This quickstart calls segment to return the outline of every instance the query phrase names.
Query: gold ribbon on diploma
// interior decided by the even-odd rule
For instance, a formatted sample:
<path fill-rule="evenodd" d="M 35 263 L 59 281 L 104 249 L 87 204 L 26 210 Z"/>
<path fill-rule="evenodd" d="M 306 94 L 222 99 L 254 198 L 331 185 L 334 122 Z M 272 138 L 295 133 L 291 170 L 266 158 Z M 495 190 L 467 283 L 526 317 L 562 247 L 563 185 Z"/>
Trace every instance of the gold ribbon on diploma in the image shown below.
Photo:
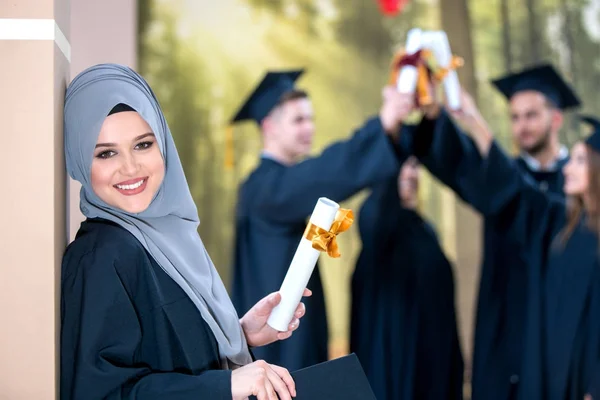
<path fill-rule="evenodd" d="M 426 49 L 422 49 L 412 54 L 407 54 L 403 49 L 396 53 L 392 62 L 392 68 L 390 76 L 390 84 L 395 85 L 397 81 L 400 71 L 403 66 L 413 66 L 417 68 L 416 102 L 418 106 L 426 106 L 433 104 L 433 95 L 430 83 L 439 83 L 446 77 L 449 72 L 463 66 L 464 62 L 462 58 L 456 56 L 452 56 L 449 67 L 440 67 L 432 52 Z"/>
<path fill-rule="evenodd" d="M 312 242 L 312 247 L 318 251 L 327 252 L 328 255 L 333 258 L 338 258 L 341 256 L 337 242 L 337 235 L 349 229 L 354 221 L 353 212 L 348 209 L 342 209 L 340 208 L 337 213 L 334 221 L 330 229 L 326 230 L 317 226 L 312 223 L 308 224 L 304 233 L 304 237 Z"/>

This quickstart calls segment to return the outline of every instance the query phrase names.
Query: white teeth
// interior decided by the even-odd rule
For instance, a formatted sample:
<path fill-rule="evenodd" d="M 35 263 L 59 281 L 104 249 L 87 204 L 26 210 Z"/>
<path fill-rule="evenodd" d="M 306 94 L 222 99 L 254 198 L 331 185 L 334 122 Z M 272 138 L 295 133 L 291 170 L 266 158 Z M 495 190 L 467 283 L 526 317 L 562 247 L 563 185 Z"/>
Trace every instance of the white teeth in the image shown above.
<path fill-rule="evenodd" d="M 128 185 L 117 185 L 116 184 L 117 188 L 124 190 L 131 190 L 136 189 L 141 186 L 144 182 L 145 180 L 143 179 L 138 182 L 134 184 Z"/>

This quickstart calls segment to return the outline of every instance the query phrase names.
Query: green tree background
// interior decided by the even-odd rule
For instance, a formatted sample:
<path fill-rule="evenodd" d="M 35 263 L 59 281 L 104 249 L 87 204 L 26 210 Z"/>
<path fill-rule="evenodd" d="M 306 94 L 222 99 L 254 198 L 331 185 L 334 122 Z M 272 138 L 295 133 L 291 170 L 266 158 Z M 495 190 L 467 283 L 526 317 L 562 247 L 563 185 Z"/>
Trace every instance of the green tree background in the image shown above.
<path fill-rule="evenodd" d="M 381 89 L 388 79 L 389 63 L 394 51 L 402 45 L 410 27 L 447 30 L 454 51 L 465 58 L 466 64 L 459 74 L 462 84 L 477 97 L 483 113 L 490 123 L 502 145 L 513 151 L 505 100 L 488 84 L 491 78 L 543 61 L 551 61 L 571 80 L 584 102 L 584 111 L 600 115 L 600 0 L 411 0 L 398 17 L 383 17 L 375 0 L 233 0 L 207 1 L 181 0 L 139 0 L 139 70 L 149 81 L 160 101 L 176 141 L 201 219 L 199 231 L 224 281 L 229 285 L 233 248 L 233 218 L 238 185 L 257 163 L 261 140 L 255 126 L 248 124 L 235 127 L 235 168 L 229 171 L 224 167 L 225 134 L 230 119 L 267 69 L 306 67 L 307 71 L 298 84 L 311 93 L 317 116 L 316 153 L 333 141 L 345 138 L 369 116 L 378 113 Z M 479 248 L 477 218 L 424 171 L 421 195 L 422 210 L 437 228 L 445 249 L 454 262 L 459 292 L 457 297 L 464 348 L 468 359 L 472 334 L 473 303 L 478 276 Z M 355 227 L 340 237 L 343 258 L 336 260 L 322 258 L 333 353 L 338 354 L 345 352 L 349 319 L 349 280 L 361 245 Z M 564 143 L 570 145 L 585 133 L 570 115 L 561 136 Z M 358 211 L 366 192 L 347 201 L 344 205 Z"/>

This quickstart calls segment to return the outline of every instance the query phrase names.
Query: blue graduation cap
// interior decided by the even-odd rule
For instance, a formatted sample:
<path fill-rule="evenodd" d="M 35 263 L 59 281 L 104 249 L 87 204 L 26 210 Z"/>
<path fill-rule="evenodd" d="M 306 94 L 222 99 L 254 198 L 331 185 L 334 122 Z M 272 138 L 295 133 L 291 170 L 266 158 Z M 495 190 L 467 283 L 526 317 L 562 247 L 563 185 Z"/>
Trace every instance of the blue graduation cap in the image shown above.
<path fill-rule="evenodd" d="M 551 64 L 544 64 L 496 79 L 492 81 L 496 88 L 509 99 L 517 93 L 523 91 L 531 90 L 539 92 L 543 94 L 557 107 L 562 110 L 566 110 L 580 105 L 581 103 L 571 86 L 570 87 Z"/>
<path fill-rule="evenodd" d="M 295 81 L 304 73 L 304 69 L 299 70 L 281 71 L 275 71 L 267 72 L 263 79 L 241 107 L 233 119 L 232 123 L 248 120 L 254 120 L 259 124 L 277 104 L 284 93 L 294 89 Z"/>
<path fill-rule="evenodd" d="M 591 135 L 586 139 L 585 143 L 600 153 L 600 121 L 596 118 L 591 116 L 581 115 L 579 117 L 581 121 L 591 126 L 593 130 Z"/>

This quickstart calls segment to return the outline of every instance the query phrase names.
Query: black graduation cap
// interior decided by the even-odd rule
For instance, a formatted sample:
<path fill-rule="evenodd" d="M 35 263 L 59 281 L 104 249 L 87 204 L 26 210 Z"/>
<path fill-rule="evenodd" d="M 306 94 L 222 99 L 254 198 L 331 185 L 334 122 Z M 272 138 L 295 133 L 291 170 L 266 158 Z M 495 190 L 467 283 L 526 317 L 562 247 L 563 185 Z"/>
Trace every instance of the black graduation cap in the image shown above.
<path fill-rule="evenodd" d="M 327 400 L 334 399 L 357 400 L 377 400 L 370 386 L 367 378 L 356 355 L 352 354 L 332 360 L 302 369 L 291 373 L 295 383 L 297 395 L 294 400 Z"/>
<path fill-rule="evenodd" d="M 234 158 L 234 145 L 233 124 L 247 120 L 254 120 L 258 125 L 262 121 L 277 104 L 283 94 L 293 89 L 295 81 L 304 73 L 304 68 L 299 70 L 277 71 L 268 71 L 259 84 L 238 111 L 230 123 L 226 130 L 225 145 L 225 167 L 229 170 L 233 170 Z"/>
<path fill-rule="evenodd" d="M 573 107 L 579 106 L 581 103 L 571 86 L 570 87 L 551 64 L 544 64 L 496 79 L 492 81 L 496 88 L 509 99 L 518 92 L 529 90 L 537 91 L 543 94 L 557 107 L 562 110 L 566 110 Z"/>
<path fill-rule="evenodd" d="M 600 120 L 596 118 L 591 116 L 581 115 L 579 117 L 581 121 L 585 123 L 590 125 L 593 129 L 592 134 L 586 139 L 585 143 L 590 146 L 596 151 L 600 152 Z"/>
<path fill-rule="evenodd" d="M 273 71 L 267 72 L 263 79 L 241 107 L 233 119 L 232 123 L 248 120 L 253 120 L 259 123 L 266 117 L 279 101 L 283 94 L 293 89 L 295 81 L 304 73 L 304 69 L 299 70 L 279 71 Z"/>

